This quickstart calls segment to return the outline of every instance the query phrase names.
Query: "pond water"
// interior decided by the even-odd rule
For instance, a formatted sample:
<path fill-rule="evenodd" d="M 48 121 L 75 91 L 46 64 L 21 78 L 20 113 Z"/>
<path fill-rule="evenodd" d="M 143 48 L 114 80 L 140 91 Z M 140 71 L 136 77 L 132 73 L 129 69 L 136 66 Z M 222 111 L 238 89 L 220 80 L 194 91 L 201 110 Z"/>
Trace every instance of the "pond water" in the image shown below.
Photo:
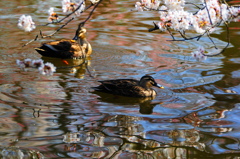
<path fill-rule="evenodd" d="M 64 64 L 60 59 L 41 57 L 33 48 L 40 46 L 41 42 L 73 37 L 78 23 L 87 17 L 87 13 L 70 23 L 54 36 L 36 41 L 22 48 L 22 46 L 35 37 L 41 28 L 44 34 L 49 34 L 58 28 L 58 25 L 40 26 L 32 32 L 24 32 L 17 27 L 18 18 L 23 14 L 31 14 L 36 24 L 47 24 L 47 11 L 49 7 L 56 7 L 56 12 L 61 12 L 61 3 L 57 0 L 42 1 L 28 0 L 12 0 L 8 1 L 0 1 L 1 6 L 0 13 L 1 30 L 0 35 L 0 129 L 0 159 L 7 155 L 29 158 L 115 158 L 121 159 L 140 158 L 240 158 L 240 86 L 239 82 L 240 74 L 240 22 L 233 22 L 229 25 L 231 44 L 223 54 L 200 62 L 191 57 L 191 52 L 203 44 L 209 51 L 214 47 L 208 38 L 204 37 L 198 42 L 194 40 L 177 42 L 172 40 L 170 35 L 158 31 L 147 32 L 153 25 L 152 21 L 158 21 L 158 13 L 150 12 L 133 12 L 135 1 L 105 1 L 99 6 L 85 26 L 88 30 L 87 37 L 93 47 L 93 53 L 86 64 L 72 68 L 67 66 L 77 65 L 83 61 L 79 60 L 68 60 L 69 65 Z M 158 94 L 154 99 L 140 99 L 93 92 L 92 87 L 99 85 L 98 80 L 125 78 L 139 79 L 146 74 L 151 74 L 159 84 L 164 85 L 165 89 L 155 89 Z M 21 70 L 16 64 L 17 59 L 22 60 L 27 58 L 34 59 L 41 59 L 51 62 L 58 67 L 57 72 L 52 76 L 41 76 L 36 69 Z M 226 44 L 226 30 L 223 25 L 212 37 L 219 48 L 223 48 Z M 240 1 L 230 1 L 231 4 L 236 4 Z"/>

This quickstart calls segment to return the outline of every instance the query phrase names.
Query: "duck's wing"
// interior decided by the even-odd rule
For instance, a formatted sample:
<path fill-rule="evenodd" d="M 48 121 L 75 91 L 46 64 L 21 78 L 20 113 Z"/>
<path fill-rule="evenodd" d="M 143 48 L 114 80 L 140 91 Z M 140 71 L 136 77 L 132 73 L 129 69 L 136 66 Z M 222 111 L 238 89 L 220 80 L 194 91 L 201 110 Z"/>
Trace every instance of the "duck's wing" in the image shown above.
<path fill-rule="evenodd" d="M 74 43 L 72 42 L 70 41 L 72 40 L 63 40 L 59 41 L 56 41 L 45 43 L 42 45 L 42 47 L 50 51 L 50 50 L 53 51 L 58 52 L 69 51 Z"/>
<path fill-rule="evenodd" d="M 94 87 L 95 90 L 103 92 L 115 94 L 119 95 L 130 96 L 137 96 L 136 93 L 136 89 L 138 86 L 138 81 L 133 79 L 121 79 L 117 80 L 113 80 L 99 81 L 101 84 L 100 86 L 96 87 Z"/>
<path fill-rule="evenodd" d="M 70 40 L 63 40 L 59 41 L 55 41 L 51 42 L 43 43 L 41 47 L 37 48 L 34 49 L 43 56 L 51 57 L 64 58 L 72 58 L 74 53 L 74 50 L 72 50 L 72 45 L 76 44 L 74 43 Z"/>

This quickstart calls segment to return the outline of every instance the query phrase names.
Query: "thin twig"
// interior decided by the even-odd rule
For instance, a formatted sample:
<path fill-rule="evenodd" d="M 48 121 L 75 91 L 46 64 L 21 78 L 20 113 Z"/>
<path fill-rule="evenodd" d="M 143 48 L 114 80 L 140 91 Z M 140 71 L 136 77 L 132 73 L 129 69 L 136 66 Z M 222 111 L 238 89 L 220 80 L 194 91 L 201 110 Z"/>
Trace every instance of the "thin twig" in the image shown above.
<path fill-rule="evenodd" d="M 44 36 L 41 37 L 43 38 L 50 37 L 57 33 L 59 31 L 64 27 L 75 18 L 73 17 L 70 19 L 64 24 L 51 34 Z"/>
<path fill-rule="evenodd" d="M 155 30 L 158 30 L 159 29 L 158 25 L 154 22 L 153 21 L 154 27 L 155 28 L 151 28 L 147 31 L 151 32 Z"/>
<path fill-rule="evenodd" d="M 230 43 L 229 29 L 227 22 L 223 23 L 225 24 L 227 32 L 227 44 L 219 53 L 213 54 L 209 54 L 201 53 L 205 56 L 211 57 L 216 56 L 222 54 L 228 47 Z"/>
<path fill-rule="evenodd" d="M 41 29 L 40 32 L 40 36 L 43 38 L 50 37 L 57 33 L 58 32 L 70 22 L 75 18 L 73 17 L 69 20 L 55 31 L 51 34 L 44 36 L 43 35 Z M 50 24 L 54 24 L 62 22 L 64 20 L 69 17 L 73 14 L 80 8 L 84 1 L 81 3 L 80 3 L 78 7 L 72 12 L 64 17 L 64 18 L 57 22 L 48 23 L 44 25 L 38 25 L 41 26 L 46 26 Z M 36 38 L 33 39 L 28 42 L 21 47 L 24 47 L 33 42 L 37 40 L 38 35 L 37 34 Z M 84 22 L 84 23 L 89 19 L 92 14 L 92 13 L 95 9 L 99 3 L 99 2 L 95 5 L 94 9 L 93 9 L 88 17 Z M 94 5 L 92 4 L 88 6 L 85 10 L 85 11 L 91 7 L 92 6 Z"/>
<path fill-rule="evenodd" d="M 88 17 L 82 22 L 78 24 L 78 28 L 76 32 L 76 36 L 77 35 L 79 30 L 80 30 L 82 26 L 84 26 L 85 23 L 89 20 L 92 15 L 94 11 L 102 1 L 103 0 L 100 0 L 97 4 L 96 2 L 96 6 L 95 4 L 94 7 L 91 12 L 90 12 Z"/>
<path fill-rule="evenodd" d="M 204 6 L 201 8 L 196 12 L 192 14 L 194 15 L 198 14 L 199 11 L 205 9 L 206 6 Z"/>
<path fill-rule="evenodd" d="M 28 42 L 21 47 L 24 47 L 33 42 L 33 41 L 37 41 L 38 37 L 38 35 L 36 35 L 36 37 Z"/>
<path fill-rule="evenodd" d="M 204 1 L 208 15 L 209 19 L 211 25 L 213 25 L 209 11 L 207 5 L 206 0 L 204 0 Z"/>
<path fill-rule="evenodd" d="M 154 9 L 149 8 L 147 7 L 143 7 L 147 10 L 148 10 L 152 11 L 150 10 L 156 11 L 169 12 L 166 10 Z"/>
<path fill-rule="evenodd" d="M 75 18 L 73 16 L 72 18 L 65 23 L 65 24 L 60 27 L 55 31 L 52 33 L 48 35 L 44 36 L 41 30 L 40 29 L 39 33 L 42 39 L 43 38 L 50 37 L 57 33 L 59 31 L 70 22 Z M 33 42 L 37 40 L 38 38 L 38 34 L 36 37 L 28 42 L 21 47 L 24 47 Z"/>
<path fill-rule="evenodd" d="M 180 33 L 183 38 L 184 39 L 180 39 L 168 40 L 169 41 L 183 41 L 192 40 L 198 38 L 198 39 L 203 36 L 202 34 L 197 36 L 188 38 L 186 37 L 181 33 Z"/>
<path fill-rule="evenodd" d="M 168 26 L 167 28 L 166 26 L 167 30 L 171 36 L 174 41 L 176 40 L 174 36 L 170 30 Z"/>
<path fill-rule="evenodd" d="M 209 32 L 207 32 L 207 35 L 210 40 L 214 45 L 215 49 L 218 49 L 215 43 L 210 36 Z"/>
<path fill-rule="evenodd" d="M 91 73 L 91 72 L 88 67 L 88 65 L 86 65 L 86 69 L 89 74 L 90 77 L 95 78 Z"/>
<path fill-rule="evenodd" d="M 201 7 L 199 7 L 199 6 L 195 4 L 190 2 L 186 2 L 185 4 L 189 4 L 193 5 L 199 9 L 201 9 Z"/>
<path fill-rule="evenodd" d="M 82 6 L 83 2 L 84 2 L 86 1 L 82 1 L 76 9 L 70 13 L 65 16 L 65 17 L 60 20 L 56 22 L 46 23 L 48 24 L 42 25 L 37 25 L 40 26 L 46 26 L 50 24 L 56 24 L 60 23 L 69 17 L 73 14 Z M 91 7 L 92 5 L 92 4 L 88 6 L 85 10 L 85 11 Z M 82 10 L 81 14 L 83 12 Z"/>

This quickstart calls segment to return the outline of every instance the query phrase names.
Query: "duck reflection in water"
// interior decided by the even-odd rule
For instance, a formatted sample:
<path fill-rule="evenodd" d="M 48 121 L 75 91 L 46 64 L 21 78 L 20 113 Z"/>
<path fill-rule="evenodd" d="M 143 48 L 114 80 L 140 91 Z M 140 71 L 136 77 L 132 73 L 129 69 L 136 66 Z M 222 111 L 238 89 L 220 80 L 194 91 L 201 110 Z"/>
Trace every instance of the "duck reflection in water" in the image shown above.
<path fill-rule="evenodd" d="M 154 98 L 155 100 L 155 96 L 153 97 L 138 97 L 140 98 L 131 97 L 121 96 L 110 94 L 105 93 L 97 91 L 92 92 L 92 93 L 97 95 L 100 96 L 99 100 L 106 103 L 110 103 L 116 105 L 121 105 L 125 106 L 134 105 L 139 105 L 139 113 L 144 114 L 152 114 L 153 112 L 154 107 L 159 104 L 161 104 L 161 102 L 153 102 Z"/>
<path fill-rule="evenodd" d="M 44 61 L 53 63 L 57 68 L 58 72 L 65 73 L 70 73 L 74 75 L 74 77 L 79 78 L 83 78 L 86 73 L 87 69 L 91 66 L 91 57 L 87 57 L 84 59 L 65 59 L 63 64 L 63 61 L 57 60 L 55 58 L 47 57 L 42 57 L 42 58 Z"/>

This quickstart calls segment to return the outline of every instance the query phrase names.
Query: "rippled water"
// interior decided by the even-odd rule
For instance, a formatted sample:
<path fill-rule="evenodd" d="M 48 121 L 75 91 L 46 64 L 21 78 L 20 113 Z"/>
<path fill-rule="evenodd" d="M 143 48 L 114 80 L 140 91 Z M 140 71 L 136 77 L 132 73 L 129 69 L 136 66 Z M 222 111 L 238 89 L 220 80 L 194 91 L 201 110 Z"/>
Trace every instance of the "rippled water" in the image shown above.
<path fill-rule="evenodd" d="M 75 72 L 69 67 L 62 68 L 62 66 L 77 65 L 83 61 L 68 59 L 69 65 L 64 64 L 60 59 L 42 57 L 33 49 L 45 41 L 73 37 L 79 21 L 84 19 L 87 15 L 83 13 L 82 18 L 69 24 L 52 38 L 39 40 L 24 47 L 20 47 L 35 37 L 39 30 L 28 33 L 19 30 L 16 25 L 21 14 L 29 14 L 33 16 L 35 23 L 40 24 L 47 22 L 47 9 L 53 5 L 59 13 L 61 9 L 61 4 L 58 0 L 40 1 L 26 0 L 12 1 L 0 1 L 1 8 L 0 47 L 0 128 L 1 156 L 8 154 L 19 156 L 23 154 L 31 158 L 37 157 L 54 158 L 173 158 L 235 158 L 239 157 L 240 121 L 239 115 L 240 105 L 240 87 L 239 83 L 240 73 L 240 49 L 239 44 L 240 22 L 233 22 L 229 25 L 231 41 L 231 45 L 222 55 L 210 58 L 199 63 L 191 57 L 191 53 L 200 44 L 206 46 L 209 50 L 213 48 L 212 43 L 205 37 L 200 42 L 192 41 L 178 42 L 168 41 L 172 38 L 166 33 L 153 32 L 149 33 L 148 29 L 152 27 L 152 22 L 157 20 L 157 13 L 146 12 L 142 13 L 132 11 L 135 1 L 104 1 L 95 12 L 92 18 L 86 25 L 88 32 L 87 36 L 93 47 L 93 54 L 86 64 L 74 68 Z M 91 87 L 99 85 L 98 80 L 125 78 L 133 78 L 138 79 L 146 74 L 152 74 L 156 81 L 167 88 L 163 90 L 156 89 L 158 96 L 154 99 L 131 98 L 93 92 Z M 56 73 L 52 76 L 42 76 L 34 69 L 21 70 L 16 64 L 17 59 L 22 60 L 26 58 L 40 59 L 54 63 L 58 68 Z M 223 48 L 226 44 L 226 30 L 222 26 L 213 36 L 217 45 Z M 59 27 L 52 25 L 45 27 L 38 27 L 47 35 Z M 236 4 L 237 0 L 229 3 Z"/>

